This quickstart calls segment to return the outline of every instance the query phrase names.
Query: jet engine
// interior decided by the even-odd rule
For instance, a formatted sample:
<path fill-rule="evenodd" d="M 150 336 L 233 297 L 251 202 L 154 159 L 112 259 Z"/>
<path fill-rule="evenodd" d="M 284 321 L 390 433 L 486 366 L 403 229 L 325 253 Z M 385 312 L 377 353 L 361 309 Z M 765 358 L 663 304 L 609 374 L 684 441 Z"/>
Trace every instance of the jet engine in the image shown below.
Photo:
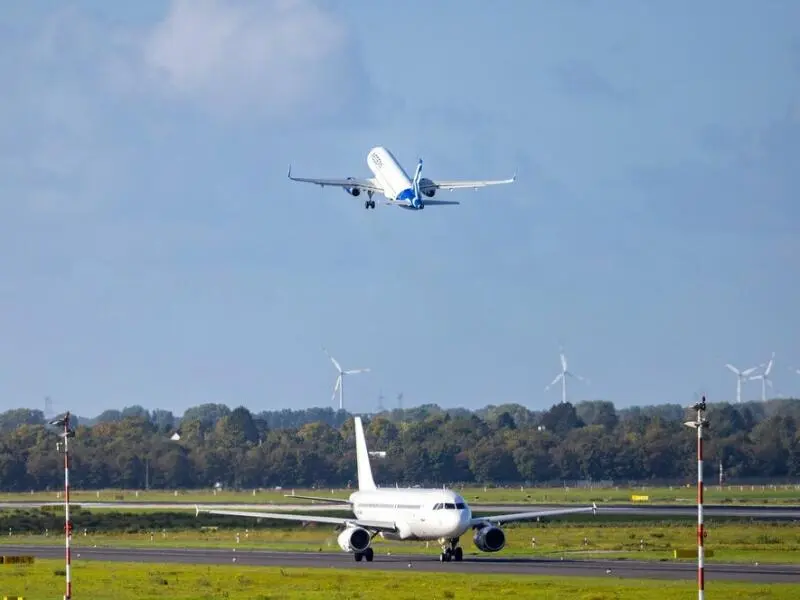
<path fill-rule="evenodd" d="M 369 547 L 371 539 L 370 533 L 365 529 L 358 527 L 348 527 L 338 535 L 337 541 L 341 549 L 347 552 L 363 552 Z"/>
<path fill-rule="evenodd" d="M 359 196 L 361 191 L 360 188 L 356 187 L 352 188 L 344 187 L 345 191 L 349 194 L 355 197 Z M 350 180 L 353 180 L 353 177 L 349 177 L 346 179 Z"/>
<path fill-rule="evenodd" d="M 492 525 L 487 525 L 475 530 L 473 541 L 477 548 L 484 552 L 497 552 L 504 548 L 505 544 L 505 536 L 503 530 Z"/>
<path fill-rule="evenodd" d="M 420 187 L 423 191 L 422 193 L 429 198 L 433 198 L 436 192 L 436 188 L 430 187 L 427 189 L 423 189 L 427 186 L 431 186 L 433 182 L 429 179 L 425 178 L 420 178 Z"/>

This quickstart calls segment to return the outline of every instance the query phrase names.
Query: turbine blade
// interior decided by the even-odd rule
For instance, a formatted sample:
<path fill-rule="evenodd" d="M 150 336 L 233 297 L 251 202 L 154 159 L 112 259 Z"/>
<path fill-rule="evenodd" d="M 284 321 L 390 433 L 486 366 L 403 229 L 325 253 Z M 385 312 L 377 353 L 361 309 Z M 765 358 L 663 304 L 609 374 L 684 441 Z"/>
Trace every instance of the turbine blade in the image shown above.
<path fill-rule="evenodd" d="M 752 367 L 750 368 L 745 370 L 740 373 L 740 375 L 745 377 L 748 376 L 755 371 L 757 367 Z"/>
<path fill-rule="evenodd" d="M 563 352 L 561 353 L 560 354 L 560 358 L 562 366 L 562 371 L 567 371 L 567 361 L 565 356 Z"/>
<path fill-rule="evenodd" d="M 340 365 L 336 359 L 326 350 L 328 349 L 323 348 L 323 349 L 330 359 L 337 370 L 341 373 L 342 369 Z"/>
<path fill-rule="evenodd" d="M 341 374 L 337 376 L 331 399 L 332 402 L 335 402 L 336 396 L 337 391 L 338 391 L 341 384 L 341 380 L 342 378 Z"/>
<path fill-rule="evenodd" d="M 775 353 L 773 351 L 771 359 L 769 361 L 765 370 L 765 375 L 769 374 L 773 366 L 774 362 Z"/>
<path fill-rule="evenodd" d="M 746 372 L 740 372 L 737 368 L 732 365 L 728 363 L 725 366 L 734 373 L 738 375 L 741 375 L 745 373 Z"/>
<path fill-rule="evenodd" d="M 342 372 L 345 374 L 354 374 L 366 372 L 368 372 L 371 370 L 368 368 L 363 368 L 359 369 L 355 369 L 349 370 Z"/>
<path fill-rule="evenodd" d="M 564 377 L 563 373 L 559 373 L 552 382 L 545 387 L 545 391 L 549 390 L 549 389 Z"/>

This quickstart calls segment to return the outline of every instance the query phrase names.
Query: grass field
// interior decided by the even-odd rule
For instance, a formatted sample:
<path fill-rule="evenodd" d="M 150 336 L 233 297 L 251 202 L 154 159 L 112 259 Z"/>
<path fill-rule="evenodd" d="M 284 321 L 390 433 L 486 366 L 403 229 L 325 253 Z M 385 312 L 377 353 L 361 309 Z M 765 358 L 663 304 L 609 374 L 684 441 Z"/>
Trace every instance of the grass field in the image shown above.
<path fill-rule="evenodd" d="M 97 600 L 199 600 L 224 598 L 228 600 L 329 599 L 369 599 L 418 600 L 422 598 L 455 600 L 492 597 L 586 600 L 682 600 L 696 593 L 695 581 L 626 580 L 613 577 L 564 579 L 555 577 L 499 575 L 471 575 L 439 573 L 389 572 L 361 570 L 324 570 L 260 567 L 132 564 L 128 563 L 78 562 L 72 566 L 73 597 Z M 62 597 L 65 584 L 62 561 L 42 560 L 28 566 L 0 565 L 0 595 L 30 599 Z M 705 587 L 710 597 L 727 599 L 793 600 L 800 597 L 800 585 L 782 584 L 749 584 L 708 581 Z"/>
<path fill-rule="evenodd" d="M 516 503 L 632 503 L 632 496 L 647 496 L 647 501 L 653 503 L 692 504 L 696 502 L 696 489 L 694 483 L 681 487 L 632 487 L 596 488 L 490 488 L 470 487 L 456 488 L 470 504 Z M 125 490 L 71 491 L 71 500 L 75 502 L 106 502 L 123 501 L 127 502 L 204 503 L 218 502 L 231 503 L 298 503 L 284 495 L 292 493 L 292 489 L 273 490 L 221 491 L 217 493 L 207 490 L 148 491 Z M 721 486 L 706 486 L 705 501 L 710 504 L 735 504 L 800 505 L 800 484 L 794 485 Z M 62 498 L 60 491 L 29 493 L 0 493 L 0 501 L 52 502 Z M 338 489 L 324 489 L 314 490 L 295 488 L 295 494 L 347 498 L 352 490 Z"/>
<path fill-rule="evenodd" d="M 696 526 L 691 523 L 650 523 L 603 526 L 564 522 L 551 522 L 538 525 L 518 525 L 506 527 L 507 545 L 499 556 L 561 556 L 613 558 L 622 557 L 640 560 L 672 560 L 673 549 L 694 549 L 696 542 Z M 292 528 L 220 529 L 185 531 L 167 530 L 141 533 L 91 534 L 83 535 L 80 525 L 76 522 L 73 543 L 77 553 L 81 547 L 106 546 L 129 547 L 210 547 L 283 550 L 318 552 L 339 552 L 334 528 L 322 525 Z M 715 552 L 708 562 L 800 563 L 800 525 L 792 523 L 719 523 L 709 522 L 706 547 Z M 436 543 L 412 542 L 390 542 L 375 538 L 374 545 L 376 553 L 415 553 L 436 555 L 440 552 Z M 3 535 L 0 539 L 0 552 L 4 543 L 21 544 L 58 544 L 63 542 L 62 531 L 50 535 Z M 475 548 L 469 535 L 465 535 L 461 541 L 466 555 L 484 555 Z"/>

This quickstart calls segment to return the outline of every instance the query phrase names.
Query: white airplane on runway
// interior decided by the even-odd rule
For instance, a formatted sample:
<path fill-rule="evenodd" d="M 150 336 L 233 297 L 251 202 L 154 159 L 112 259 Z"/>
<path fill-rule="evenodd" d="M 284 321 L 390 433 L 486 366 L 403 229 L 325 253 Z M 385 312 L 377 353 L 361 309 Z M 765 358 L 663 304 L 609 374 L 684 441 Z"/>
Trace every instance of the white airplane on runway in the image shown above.
<path fill-rule="evenodd" d="M 335 186 L 344 188 L 351 196 L 358 197 L 363 190 L 368 196 L 364 205 L 366 209 L 375 208 L 375 202 L 372 198 L 375 193 L 383 194 L 386 199 L 385 204 L 412 210 L 421 210 L 430 205 L 458 205 L 459 201 L 432 200 L 438 189 L 449 190 L 483 187 L 493 185 L 514 183 L 516 174 L 512 178 L 503 180 L 487 180 L 435 181 L 421 177 L 423 161 L 419 160 L 413 178 L 410 178 L 389 150 L 379 146 L 370 150 L 367 156 L 367 164 L 375 177 L 367 179 L 349 177 L 345 179 L 322 179 L 293 177 L 289 166 L 288 177 L 293 181 L 311 183 L 322 186 Z"/>
<path fill-rule="evenodd" d="M 344 518 L 231 510 L 201 509 L 196 505 L 196 513 L 204 512 L 212 514 L 334 524 L 342 529 L 337 541 L 343 551 L 354 553 L 355 561 L 373 561 L 374 552 L 370 545 L 375 536 L 380 535 L 383 539 L 410 541 L 438 541 L 442 548 L 440 561 L 463 560 L 463 551 L 459 544 L 459 538 L 470 529 L 474 530 L 473 542 L 482 552 L 497 552 L 505 546 L 505 535 L 499 524 L 574 513 L 596 512 L 597 506 L 514 513 L 484 517 L 473 517 L 470 508 L 460 495 L 448 489 L 418 489 L 378 488 L 374 483 L 366 444 L 360 417 L 355 417 L 355 428 L 357 459 L 358 491 L 351 493 L 349 500 L 290 495 L 297 498 L 345 504 L 351 506 L 356 518 Z"/>

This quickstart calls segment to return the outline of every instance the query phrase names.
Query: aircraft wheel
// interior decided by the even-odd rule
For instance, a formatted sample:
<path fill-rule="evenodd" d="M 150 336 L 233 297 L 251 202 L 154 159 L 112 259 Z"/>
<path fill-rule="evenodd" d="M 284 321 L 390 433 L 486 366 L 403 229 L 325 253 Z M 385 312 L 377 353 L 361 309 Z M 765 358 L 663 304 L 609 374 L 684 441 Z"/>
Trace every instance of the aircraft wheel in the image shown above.
<path fill-rule="evenodd" d="M 457 547 L 454 551 L 454 557 L 455 561 L 462 561 L 463 557 L 463 550 L 461 547 Z"/>
<path fill-rule="evenodd" d="M 370 207 L 370 202 L 371 201 L 367 200 L 365 202 L 365 209 L 369 209 Z"/>
<path fill-rule="evenodd" d="M 374 557 L 374 552 L 372 548 L 368 548 L 364 553 L 364 556 L 367 562 L 372 562 Z"/>
<path fill-rule="evenodd" d="M 363 555 L 362 554 L 357 552 L 357 553 L 354 554 L 355 561 L 360 563 L 363 557 Z"/>

